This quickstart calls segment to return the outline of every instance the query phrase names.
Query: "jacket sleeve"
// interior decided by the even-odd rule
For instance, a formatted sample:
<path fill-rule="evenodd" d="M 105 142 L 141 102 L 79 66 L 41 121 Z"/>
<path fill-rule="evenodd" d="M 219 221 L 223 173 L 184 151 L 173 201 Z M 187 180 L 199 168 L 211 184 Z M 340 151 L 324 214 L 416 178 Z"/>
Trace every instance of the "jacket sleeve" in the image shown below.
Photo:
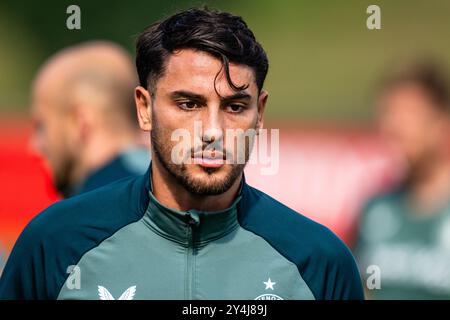
<path fill-rule="evenodd" d="M 327 287 L 324 294 L 324 299 L 329 300 L 364 300 L 364 292 L 362 284 L 362 281 L 357 264 L 354 258 L 347 247 L 342 247 L 339 257 L 335 256 L 335 262 L 329 271 L 329 278 L 327 282 Z"/>
<path fill-rule="evenodd" d="M 0 280 L 0 299 L 4 300 L 45 299 L 49 298 L 46 288 L 45 259 L 45 249 L 36 228 L 35 223 L 31 222 L 22 233 L 16 243 L 8 259 Z"/>

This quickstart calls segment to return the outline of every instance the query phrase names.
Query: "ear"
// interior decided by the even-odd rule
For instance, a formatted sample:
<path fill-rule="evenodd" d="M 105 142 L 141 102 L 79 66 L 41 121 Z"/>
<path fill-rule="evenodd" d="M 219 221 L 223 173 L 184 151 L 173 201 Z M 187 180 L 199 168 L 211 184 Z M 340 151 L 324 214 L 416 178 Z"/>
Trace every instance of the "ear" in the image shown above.
<path fill-rule="evenodd" d="M 151 107 L 152 101 L 150 93 L 146 89 L 141 86 L 135 87 L 135 100 L 137 115 L 139 123 L 140 128 L 144 131 L 150 131 L 152 126 L 151 112 L 152 108 Z"/>
<path fill-rule="evenodd" d="M 267 100 L 268 98 L 268 92 L 264 90 L 262 90 L 259 95 L 258 100 L 258 116 L 256 128 L 258 130 L 263 128 L 263 117 Z"/>
<path fill-rule="evenodd" d="M 79 104 L 80 103 L 75 103 L 67 108 L 66 115 L 68 120 L 67 125 L 67 131 L 71 138 L 72 144 L 79 141 L 82 145 L 86 141 L 91 133 L 93 127 L 93 117 L 92 112 L 89 112 L 90 108 L 88 106 Z"/>

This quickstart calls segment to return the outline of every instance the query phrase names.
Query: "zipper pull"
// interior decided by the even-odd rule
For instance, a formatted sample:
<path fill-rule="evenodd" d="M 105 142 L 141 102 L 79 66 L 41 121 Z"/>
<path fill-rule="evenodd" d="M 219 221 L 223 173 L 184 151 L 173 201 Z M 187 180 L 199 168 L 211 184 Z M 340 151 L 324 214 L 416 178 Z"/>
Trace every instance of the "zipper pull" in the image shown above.
<path fill-rule="evenodd" d="M 200 223 L 200 218 L 197 212 L 188 211 L 189 218 L 188 219 L 187 224 L 191 227 L 198 226 Z"/>
<path fill-rule="evenodd" d="M 191 217 L 190 217 L 188 221 L 189 226 L 193 227 L 197 225 L 197 221 Z"/>

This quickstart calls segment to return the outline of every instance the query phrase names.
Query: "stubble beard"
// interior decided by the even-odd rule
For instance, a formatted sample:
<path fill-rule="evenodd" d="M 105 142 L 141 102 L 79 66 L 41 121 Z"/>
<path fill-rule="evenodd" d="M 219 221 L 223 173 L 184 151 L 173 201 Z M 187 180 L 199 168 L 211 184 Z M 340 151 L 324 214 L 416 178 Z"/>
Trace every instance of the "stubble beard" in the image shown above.
<path fill-rule="evenodd" d="M 186 190 L 191 194 L 200 196 L 215 195 L 219 195 L 224 193 L 230 189 L 236 181 L 242 174 L 249 157 L 249 148 L 246 148 L 245 160 L 245 164 L 228 164 L 232 167 L 227 175 L 222 180 L 213 176 L 220 169 L 208 168 L 202 168 L 205 173 L 210 177 L 209 181 L 200 181 L 200 179 L 196 179 L 189 175 L 186 164 L 176 164 L 171 161 L 171 146 L 163 141 L 162 141 L 161 137 L 163 137 L 162 131 L 157 124 L 156 118 L 154 121 L 151 132 L 151 143 L 154 154 L 167 172 Z"/>

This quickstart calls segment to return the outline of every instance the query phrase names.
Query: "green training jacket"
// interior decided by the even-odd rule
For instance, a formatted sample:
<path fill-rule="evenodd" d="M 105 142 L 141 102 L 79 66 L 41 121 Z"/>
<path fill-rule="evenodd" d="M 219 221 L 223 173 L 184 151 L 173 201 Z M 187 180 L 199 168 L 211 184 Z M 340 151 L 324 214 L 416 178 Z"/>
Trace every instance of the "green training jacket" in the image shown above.
<path fill-rule="evenodd" d="M 150 167 L 145 175 L 121 180 L 87 193 L 57 202 L 35 217 L 24 230 L 15 245 L 0 280 L 0 299 L 100 299 L 104 300 L 161 299 L 363 299 L 362 285 L 355 261 L 347 247 L 328 229 L 294 211 L 260 191 L 251 187 L 243 180 L 238 197 L 228 209 L 218 212 L 203 212 L 195 210 L 181 212 L 165 207 L 152 194 Z"/>

